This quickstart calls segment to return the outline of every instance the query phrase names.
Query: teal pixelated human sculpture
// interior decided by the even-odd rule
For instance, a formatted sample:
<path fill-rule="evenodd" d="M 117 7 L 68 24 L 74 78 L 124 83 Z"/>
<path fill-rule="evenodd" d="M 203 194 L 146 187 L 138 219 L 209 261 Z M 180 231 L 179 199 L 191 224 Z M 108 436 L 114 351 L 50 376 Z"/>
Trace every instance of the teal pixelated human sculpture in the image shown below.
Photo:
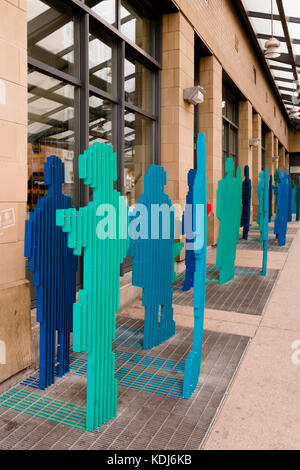
<path fill-rule="evenodd" d="M 139 287 L 143 288 L 143 295 L 142 300 L 145 312 L 143 349 L 148 350 L 164 342 L 175 334 L 175 323 L 173 317 L 173 298 L 172 281 L 174 277 L 174 255 L 179 252 L 180 246 L 174 250 L 175 216 L 170 198 L 164 191 L 167 180 L 165 170 L 160 166 L 152 165 L 148 170 L 144 178 L 144 192 L 137 202 L 137 206 L 130 215 L 130 247 L 128 255 L 132 257 L 132 284 Z M 141 214 L 140 207 L 145 208 L 148 215 L 144 235 L 136 236 L 135 226 L 139 224 Z M 160 207 L 165 209 L 159 214 Z M 157 209 L 156 216 L 153 212 Z"/>
<path fill-rule="evenodd" d="M 192 230 L 194 234 L 193 244 L 192 248 L 195 256 L 194 289 L 193 297 L 194 317 L 194 325 L 193 344 L 192 349 L 189 353 L 185 362 L 183 393 L 183 398 L 189 399 L 194 392 L 198 384 L 201 366 L 203 337 L 206 285 L 206 269 L 207 247 L 207 192 L 206 169 L 206 158 L 205 133 L 199 133 L 197 140 L 197 170 L 195 176 L 193 187 L 192 203 L 193 217 L 193 225 Z"/>
<path fill-rule="evenodd" d="M 274 224 L 274 233 L 277 237 L 279 246 L 285 246 L 286 242 L 286 236 L 288 223 L 289 213 L 289 201 L 290 185 L 288 176 L 286 171 L 282 171 L 281 179 L 277 186 L 277 207 L 276 218 Z"/>
<path fill-rule="evenodd" d="M 277 168 L 275 172 L 274 179 L 274 183 L 273 187 L 275 198 L 275 212 L 277 216 L 278 204 L 278 187 L 280 184 L 282 180 L 282 175 L 279 169 Z"/>
<path fill-rule="evenodd" d="M 268 248 L 269 216 L 269 205 L 270 201 L 269 196 L 270 196 L 269 189 L 269 171 L 266 167 L 259 175 L 259 182 L 257 188 L 257 193 L 259 202 L 258 211 L 257 221 L 259 225 L 260 237 L 260 241 L 263 245 L 263 258 L 262 275 L 266 277 L 267 271 Z"/>
<path fill-rule="evenodd" d="M 87 352 L 87 407 L 86 424 L 87 430 L 91 431 L 108 422 L 116 416 L 117 406 L 117 381 L 115 377 L 115 356 L 112 350 L 112 342 L 115 337 L 116 317 L 116 312 L 119 308 L 120 265 L 126 255 L 128 247 L 128 209 L 125 201 L 118 191 L 113 189 L 114 182 L 117 178 L 117 162 L 116 155 L 111 146 L 106 144 L 95 143 L 79 157 L 79 176 L 93 191 L 93 201 L 78 211 L 74 210 L 65 210 L 57 211 L 57 225 L 61 226 L 63 231 L 68 233 L 68 246 L 74 250 L 74 254 L 80 255 L 83 250 L 84 258 L 84 266 L 83 289 L 79 291 L 79 302 L 74 304 L 73 317 L 73 348 L 75 352 Z"/>
<path fill-rule="evenodd" d="M 219 235 L 217 243 L 217 249 L 216 266 L 219 270 L 219 283 L 224 284 L 230 281 L 234 278 L 235 269 L 236 249 L 239 239 L 239 232 L 241 216 L 242 184 L 241 170 L 240 167 L 237 168 L 236 177 L 234 177 L 234 162 L 232 158 L 227 158 L 225 164 L 225 178 L 219 181 L 217 192 L 217 216 L 219 220 Z"/>

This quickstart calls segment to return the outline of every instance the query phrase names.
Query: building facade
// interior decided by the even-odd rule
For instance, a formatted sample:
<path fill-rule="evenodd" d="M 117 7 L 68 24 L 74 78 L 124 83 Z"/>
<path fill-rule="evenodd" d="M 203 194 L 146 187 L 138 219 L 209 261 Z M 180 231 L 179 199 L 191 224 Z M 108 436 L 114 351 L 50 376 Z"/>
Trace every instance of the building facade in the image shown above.
<path fill-rule="evenodd" d="M 277 167 L 281 170 L 291 168 L 300 168 L 300 132 L 294 127 L 250 38 L 238 8 L 238 2 L 227 0 L 162 0 L 158 1 L 116 0 L 0 0 L 0 277 L 0 335 L 1 349 L 6 351 L 6 360 L 0 361 L 0 383 L 31 365 L 31 310 L 34 291 L 31 287 L 24 257 L 24 222 L 46 191 L 43 172 L 45 159 L 52 154 L 58 155 L 65 163 L 66 176 L 63 193 L 72 195 L 74 206 L 86 205 L 90 194 L 78 181 L 77 156 L 90 144 L 97 141 L 111 143 L 118 155 L 118 188 L 126 198 L 129 205 L 133 205 L 143 191 L 143 176 L 152 162 L 163 165 L 168 174 L 167 191 L 174 203 L 184 205 L 187 189 L 187 172 L 194 167 L 196 137 L 198 132 L 206 133 L 208 196 L 213 212 L 208 223 L 208 243 L 215 246 L 218 235 L 218 222 L 216 216 L 216 192 L 219 179 L 223 177 L 225 157 L 233 157 L 237 166 L 249 165 L 251 177 L 255 188 L 261 168 L 268 167 L 273 175 Z M 184 101 L 184 89 L 199 85 L 205 89 L 204 102 L 195 106 Z M 256 217 L 258 201 L 254 190 L 252 214 Z M 250 139 L 257 139 L 257 146 L 250 145 Z"/>

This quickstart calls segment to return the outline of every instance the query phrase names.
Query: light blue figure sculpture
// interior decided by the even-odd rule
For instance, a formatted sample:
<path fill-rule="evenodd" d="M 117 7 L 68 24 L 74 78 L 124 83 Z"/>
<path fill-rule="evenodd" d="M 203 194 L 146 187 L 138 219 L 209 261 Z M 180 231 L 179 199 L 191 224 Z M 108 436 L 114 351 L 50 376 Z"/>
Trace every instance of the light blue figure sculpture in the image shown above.
<path fill-rule="evenodd" d="M 269 222 L 270 224 L 273 214 L 273 177 L 271 173 L 269 183 Z"/>
<path fill-rule="evenodd" d="M 57 211 L 57 225 L 61 226 L 63 231 L 68 233 L 68 245 L 77 255 L 84 254 L 84 266 L 83 289 L 79 291 L 79 301 L 73 305 L 74 321 L 73 348 L 75 352 L 87 352 L 87 391 L 86 424 L 87 430 L 92 431 L 114 418 L 117 412 L 117 381 L 115 377 L 115 355 L 112 350 L 112 342 L 115 338 L 116 318 L 116 312 L 119 308 L 120 268 L 128 248 L 128 207 L 123 197 L 114 188 L 114 183 L 117 179 L 117 158 L 111 145 L 95 143 L 79 157 L 79 176 L 93 191 L 93 201 L 78 211 L 73 210 Z"/>
<path fill-rule="evenodd" d="M 259 203 L 258 212 L 258 221 L 260 233 L 260 242 L 263 243 L 263 260 L 262 275 L 266 277 L 267 271 L 268 247 L 269 214 L 269 171 L 266 167 L 259 175 L 259 182 L 257 187 L 257 191 Z"/>
<path fill-rule="evenodd" d="M 187 232 L 191 232 L 193 215 L 192 213 L 194 189 L 194 185 L 195 179 L 197 172 L 195 169 L 191 169 L 188 174 L 188 182 L 189 190 L 187 194 L 186 201 L 186 207 L 183 215 L 182 222 L 182 234 L 186 236 L 186 242 L 192 249 L 193 239 L 193 234 Z M 189 291 L 194 285 L 194 277 L 196 264 L 195 263 L 195 254 L 193 249 L 186 250 L 185 259 L 186 271 L 183 289 L 185 291 Z"/>
<path fill-rule="evenodd" d="M 194 232 L 195 236 L 194 241 L 195 265 L 194 294 L 194 331 L 192 351 L 188 355 L 185 364 L 183 392 L 183 397 L 188 400 L 193 393 L 198 383 L 201 366 L 205 302 L 206 280 L 207 231 L 207 196 L 206 173 L 206 159 L 205 134 L 198 134 L 197 145 L 197 170 L 194 182 L 193 193 L 193 212 Z"/>
<path fill-rule="evenodd" d="M 144 178 L 144 191 L 130 217 L 130 245 L 128 256 L 133 257 L 132 274 L 132 284 L 139 287 L 143 288 L 142 302 L 145 309 L 144 336 L 143 347 L 146 351 L 164 342 L 175 334 L 175 322 L 173 318 L 173 292 L 172 288 L 173 266 L 173 255 L 175 220 L 174 211 L 169 209 L 173 206 L 168 195 L 163 192 L 167 181 L 166 173 L 162 166 L 151 165 Z M 143 226 L 140 225 L 141 217 L 139 206 L 145 208 L 148 215 L 147 221 L 142 222 Z M 137 237 L 136 229 L 139 225 L 141 230 Z M 163 204 L 166 210 L 159 211 Z"/>
<path fill-rule="evenodd" d="M 63 209 L 72 208 L 72 201 L 70 196 L 63 195 L 62 190 L 64 179 L 64 163 L 56 156 L 50 156 L 44 164 L 44 176 L 48 194 L 38 201 L 37 209 L 30 213 L 30 218 L 25 224 L 25 255 L 28 259 L 28 270 L 33 272 L 33 285 L 37 287 L 37 320 L 40 324 L 40 353 L 39 386 L 43 390 L 55 382 L 55 366 L 57 361 L 57 374 L 60 378 L 69 371 L 70 335 L 73 325 L 72 313 L 73 303 L 76 297 L 76 275 L 78 263 L 78 259 L 67 246 L 67 237 L 56 225 L 56 209 Z M 59 344 L 56 347 L 56 336 Z"/>
<path fill-rule="evenodd" d="M 245 178 L 243 182 L 242 189 L 242 208 L 241 227 L 243 227 L 243 239 L 248 240 L 248 235 L 250 227 L 251 204 L 252 190 L 252 184 L 251 180 L 249 176 L 249 166 L 245 164 L 244 170 L 244 174 Z"/>
<path fill-rule="evenodd" d="M 286 171 L 283 171 L 281 179 L 277 186 L 277 214 L 274 225 L 274 232 L 278 239 L 278 245 L 283 247 L 286 243 L 286 237 L 288 221 L 288 216 L 289 194 L 289 182 L 288 177 Z"/>

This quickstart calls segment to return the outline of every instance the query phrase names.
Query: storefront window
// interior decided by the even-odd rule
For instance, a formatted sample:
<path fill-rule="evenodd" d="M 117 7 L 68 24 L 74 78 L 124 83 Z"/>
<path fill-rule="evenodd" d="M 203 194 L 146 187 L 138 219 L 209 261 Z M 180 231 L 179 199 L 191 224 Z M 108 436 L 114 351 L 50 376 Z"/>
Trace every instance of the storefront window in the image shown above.
<path fill-rule="evenodd" d="M 225 174 L 225 160 L 229 157 L 233 158 L 235 165 L 235 171 L 238 165 L 238 133 L 239 127 L 238 106 L 238 102 L 230 91 L 225 87 L 223 87 L 222 111 L 223 117 L 223 177 Z"/>
<path fill-rule="evenodd" d="M 42 2 L 37 0 L 30 1 L 28 3 L 28 53 L 30 57 L 66 73 L 74 75 L 76 72 L 74 48 L 74 18 L 66 13 L 62 13 L 53 8 L 48 7 Z M 40 10 L 40 15 L 35 13 Z"/>
<path fill-rule="evenodd" d="M 44 184 L 44 164 L 48 156 L 55 154 L 61 158 L 65 164 L 65 182 L 63 190 L 64 194 L 72 195 L 76 202 L 77 196 L 74 181 L 75 132 L 75 114 L 74 87 L 70 85 L 29 68 L 28 75 L 28 210 L 31 211 L 37 206 L 37 201 L 46 194 L 46 188 Z"/>
<path fill-rule="evenodd" d="M 142 5 L 142 2 L 140 2 L 141 5 L 139 9 L 131 5 L 130 1 L 122 0 L 121 3 L 121 32 L 129 39 L 140 47 L 145 51 L 155 56 L 155 42 L 156 28 L 155 21 L 149 14 L 145 14 L 147 11 L 146 5 Z"/>
<path fill-rule="evenodd" d="M 115 24 L 116 22 L 116 1 L 114 0 L 102 0 L 98 1 L 92 0 L 85 0 L 86 5 L 88 6 L 96 13 L 102 18 L 106 21 L 111 24 Z"/>
<path fill-rule="evenodd" d="M 152 113 L 154 112 L 154 77 L 152 72 L 137 61 L 125 59 L 125 101 L 140 108 L 145 111 Z"/>
<path fill-rule="evenodd" d="M 115 141 L 115 126 L 113 122 L 113 108 L 112 103 L 107 100 L 104 100 L 95 96 L 90 96 L 89 101 L 89 140 L 90 144 L 96 142 L 113 144 Z"/>
<path fill-rule="evenodd" d="M 89 43 L 89 64 L 90 84 L 102 90 L 115 95 L 116 93 L 115 86 L 113 86 L 113 78 L 116 78 L 116 74 L 114 68 L 113 54 L 113 50 L 112 46 L 105 43 L 99 39 L 91 35 L 90 34 Z"/>
<path fill-rule="evenodd" d="M 125 116 L 125 172 L 124 176 L 125 182 L 125 193 L 127 200 L 128 206 L 135 204 L 143 192 L 144 187 L 143 185 L 144 175 L 151 164 L 153 160 L 153 139 L 154 135 L 153 122 L 149 119 L 137 113 L 126 111 Z"/>

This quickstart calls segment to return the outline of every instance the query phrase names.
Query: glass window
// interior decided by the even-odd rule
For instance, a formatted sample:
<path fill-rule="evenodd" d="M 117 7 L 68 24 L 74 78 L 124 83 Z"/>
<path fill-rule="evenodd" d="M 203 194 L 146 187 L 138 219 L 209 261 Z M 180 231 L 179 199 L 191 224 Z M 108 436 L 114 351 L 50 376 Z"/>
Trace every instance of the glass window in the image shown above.
<path fill-rule="evenodd" d="M 97 14 L 103 19 L 109 23 L 115 25 L 116 21 L 116 1 L 114 0 L 95 0 L 85 0 L 86 5 L 88 6 Z"/>
<path fill-rule="evenodd" d="M 114 144 L 115 131 L 114 127 L 113 118 L 113 107 L 111 102 L 107 100 L 102 99 L 95 96 L 90 96 L 89 101 L 89 138 L 90 144 L 95 142 L 108 143 Z"/>
<path fill-rule="evenodd" d="M 155 56 L 155 34 L 156 28 L 155 19 L 150 16 L 144 4 L 138 11 L 131 5 L 129 1 L 123 0 L 121 2 L 121 32 L 129 39 L 151 55 Z"/>
<path fill-rule="evenodd" d="M 47 76 L 32 69 L 29 69 L 28 80 L 28 210 L 32 211 L 37 206 L 37 202 L 46 192 L 46 188 L 44 184 L 44 163 L 48 156 L 55 154 L 63 160 L 65 164 L 65 175 L 64 194 L 72 195 L 75 205 L 78 197 L 75 190 L 74 179 L 74 155 L 76 155 L 75 140 L 75 124 L 74 87 L 56 79 Z"/>
<path fill-rule="evenodd" d="M 154 161 L 154 148 L 153 144 L 154 140 L 154 123 L 149 119 L 137 113 L 126 111 L 125 114 L 125 131 L 124 135 L 125 143 L 125 153 L 124 166 L 125 194 L 129 206 L 137 202 L 144 190 L 143 182 L 144 176 L 148 168 Z"/>
<path fill-rule="evenodd" d="M 233 158 L 235 165 L 235 171 L 238 165 L 238 124 L 239 120 L 238 111 L 238 102 L 230 91 L 224 85 L 223 90 L 222 106 L 223 120 L 223 175 L 225 175 L 225 160 L 229 157 Z"/>
<path fill-rule="evenodd" d="M 90 83 L 100 89 L 107 92 L 115 95 L 115 88 L 113 85 L 113 77 L 115 77 L 114 69 L 113 64 L 113 48 L 99 39 L 91 35 L 90 34 L 89 49 L 89 65 Z"/>
<path fill-rule="evenodd" d="M 147 112 L 154 113 L 155 104 L 154 95 L 154 76 L 152 72 L 137 61 L 125 59 L 125 99 L 127 102 L 136 106 Z"/>
<path fill-rule="evenodd" d="M 74 18 L 68 15 L 62 13 L 52 8 L 47 7 L 43 2 L 36 0 L 28 2 L 28 52 L 29 56 L 66 73 L 75 74 L 74 34 Z"/>

